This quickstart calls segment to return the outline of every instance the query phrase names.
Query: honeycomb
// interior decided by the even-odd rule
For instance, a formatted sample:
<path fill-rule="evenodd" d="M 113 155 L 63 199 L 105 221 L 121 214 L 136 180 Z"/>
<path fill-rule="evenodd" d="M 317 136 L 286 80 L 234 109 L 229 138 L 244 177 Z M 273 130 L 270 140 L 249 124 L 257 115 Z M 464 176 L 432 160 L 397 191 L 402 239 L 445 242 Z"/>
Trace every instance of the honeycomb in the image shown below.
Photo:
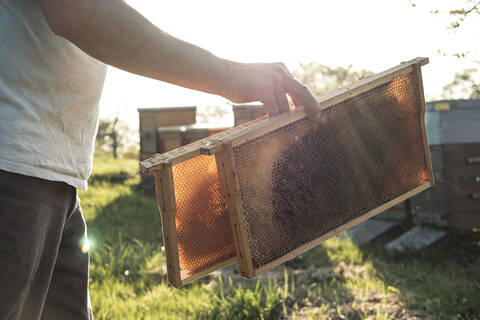
<path fill-rule="evenodd" d="M 278 259 L 299 247 L 312 241 L 421 185 L 428 177 L 422 131 L 422 111 L 418 81 L 414 73 L 409 73 L 323 110 L 322 124 L 315 124 L 304 118 L 251 140 L 236 145 L 233 149 L 234 169 L 240 188 L 243 212 L 239 213 L 245 224 L 247 238 L 254 268 L 259 268 Z"/>
<path fill-rule="evenodd" d="M 226 200 L 222 192 L 216 166 L 215 156 L 201 155 L 172 166 L 177 211 L 175 219 L 180 263 L 182 268 L 191 274 L 196 273 L 229 259 L 236 255 L 227 208 Z"/>

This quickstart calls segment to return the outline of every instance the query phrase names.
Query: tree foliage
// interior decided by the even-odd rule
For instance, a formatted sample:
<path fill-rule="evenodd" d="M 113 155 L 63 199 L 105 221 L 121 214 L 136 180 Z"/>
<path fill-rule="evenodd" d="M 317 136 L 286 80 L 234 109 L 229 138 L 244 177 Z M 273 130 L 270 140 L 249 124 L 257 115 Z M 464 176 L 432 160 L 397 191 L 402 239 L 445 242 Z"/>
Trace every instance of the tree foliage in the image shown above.
<path fill-rule="evenodd" d="M 448 28 L 452 29 L 456 29 L 460 27 L 467 17 L 473 16 L 480 13 L 480 0 L 460 0 L 462 1 L 453 2 L 451 3 L 455 4 L 459 3 L 459 6 L 455 7 L 452 6 L 446 13 L 453 18 Z M 430 12 L 435 15 L 442 13 L 439 9 L 431 9 Z M 408 0 L 411 6 L 416 7 L 417 5 L 417 0 Z"/>
<path fill-rule="evenodd" d="M 128 125 L 116 116 L 112 119 L 100 119 L 99 124 L 98 130 L 96 138 L 96 150 L 105 153 L 111 153 L 114 158 L 117 158 L 122 151 L 129 143 L 131 139 L 130 138 L 131 133 Z"/>
<path fill-rule="evenodd" d="M 476 68 L 468 68 L 454 74 L 454 80 L 443 88 L 443 94 L 444 98 L 480 98 L 480 89 L 478 69 Z M 464 0 L 460 7 L 450 9 L 449 14 L 454 18 L 449 27 L 451 29 L 456 29 L 460 28 L 465 19 L 480 14 L 480 0 Z M 467 55 L 463 52 L 461 53 L 456 53 L 455 55 L 460 58 Z M 438 10 L 431 13 L 437 14 Z"/>
<path fill-rule="evenodd" d="M 470 98 L 480 98 L 480 75 L 476 67 L 471 67 L 455 73 L 453 81 L 443 87 L 443 98 L 447 99 Z M 446 27 L 448 29 L 456 31 L 460 30 L 464 22 L 468 19 L 478 18 L 480 13 L 480 0 L 459 0 L 461 1 L 452 2 L 446 12 L 438 9 L 433 9 L 429 12 L 435 15 L 442 14 L 447 14 L 451 19 Z M 462 51 L 460 47 L 452 55 L 458 58 L 465 58 L 468 54 L 471 58 L 471 51 Z M 413 7 L 416 7 L 417 0 L 408 0 Z M 448 54 L 441 49 L 437 51 L 445 56 Z M 479 51 L 474 50 L 475 54 Z M 480 61 L 476 61 L 477 65 Z"/>
<path fill-rule="evenodd" d="M 456 32 L 460 30 L 463 24 L 469 19 L 477 18 L 480 13 L 480 0 L 459 0 L 449 2 L 448 8 L 444 9 L 439 9 L 431 6 L 430 13 L 434 15 L 441 15 L 445 22 L 446 29 Z M 464 58 L 471 54 L 472 52 L 468 50 L 463 50 L 459 47 L 456 52 L 449 53 L 440 48 L 439 47 L 438 52 L 444 56 L 450 55 L 460 58 Z M 412 7 L 416 7 L 419 0 L 408 0 L 408 1 Z M 477 53 L 477 50 L 472 50 L 476 53 Z"/>
<path fill-rule="evenodd" d="M 335 89 L 340 88 L 373 74 L 371 71 L 363 70 L 357 71 L 353 69 L 351 65 L 347 67 L 337 67 L 333 68 L 314 62 L 304 64 L 300 64 L 298 68 L 293 73 L 297 79 L 308 87 L 314 96 L 318 97 L 326 93 Z"/>
<path fill-rule="evenodd" d="M 196 119 L 197 123 L 211 123 L 211 124 L 215 123 L 222 122 L 224 119 L 228 114 L 228 112 L 226 108 L 221 106 L 205 106 L 207 107 L 203 107 L 197 108 Z"/>
<path fill-rule="evenodd" d="M 454 8 L 449 10 L 449 14 L 454 18 L 454 21 L 450 23 L 450 28 L 459 28 L 464 21 L 468 16 L 471 16 L 476 14 L 480 14 L 480 0 L 465 0 L 463 4 L 460 8 Z"/>
<path fill-rule="evenodd" d="M 480 98 L 480 89 L 478 69 L 476 68 L 469 68 L 456 73 L 452 82 L 448 84 L 443 87 L 443 97 L 447 99 L 466 98 Z"/>

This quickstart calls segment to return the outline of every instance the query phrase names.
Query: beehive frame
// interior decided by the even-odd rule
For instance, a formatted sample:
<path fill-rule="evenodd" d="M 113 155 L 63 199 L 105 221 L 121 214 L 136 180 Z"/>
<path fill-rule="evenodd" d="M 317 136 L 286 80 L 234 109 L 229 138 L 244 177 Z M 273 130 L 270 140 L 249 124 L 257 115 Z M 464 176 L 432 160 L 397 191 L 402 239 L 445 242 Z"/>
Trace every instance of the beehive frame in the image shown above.
<path fill-rule="evenodd" d="M 221 263 L 205 269 L 198 273 L 191 275 L 181 269 L 178 250 L 178 244 L 175 219 L 176 212 L 176 208 L 172 169 L 172 165 L 168 165 L 155 174 L 155 180 L 158 206 L 161 213 L 164 245 L 166 255 L 167 273 L 169 282 L 176 287 L 180 287 L 224 266 L 234 263 L 236 258 L 227 259 Z"/>
<path fill-rule="evenodd" d="M 223 141 L 228 139 L 232 135 L 249 127 L 265 119 L 261 118 L 238 126 L 235 131 L 228 130 L 163 154 L 158 154 L 151 158 L 141 162 L 141 170 L 143 174 L 153 174 L 155 178 L 156 194 L 157 202 L 162 222 L 162 231 L 166 258 L 167 276 L 170 283 L 177 288 L 196 280 L 212 272 L 237 261 L 237 256 L 224 259 L 197 272 L 190 273 L 183 269 L 179 257 L 178 228 L 177 229 L 176 219 L 178 208 L 177 200 L 175 196 L 175 189 L 173 169 L 174 166 L 202 156 L 211 156 L 216 158 L 223 149 Z M 233 235 L 230 226 L 225 232 Z M 218 177 L 223 181 L 223 176 Z M 217 160 L 216 165 L 221 164 Z M 225 196 L 227 191 L 223 190 Z M 218 172 L 223 172 L 223 170 L 218 170 Z"/>
<path fill-rule="evenodd" d="M 434 182 L 424 121 L 425 105 L 420 67 L 428 62 L 428 58 L 416 58 L 391 69 L 367 78 L 349 86 L 332 92 L 320 98 L 319 103 L 323 110 L 390 82 L 397 78 L 407 75 L 415 80 L 417 87 L 419 116 L 427 176 L 420 185 L 342 225 L 309 242 L 302 245 L 274 260 L 260 266 L 254 266 L 248 240 L 248 232 L 243 212 L 242 201 L 242 195 L 235 171 L 234 148 L 242 144 L 308 117 L 303 109 L 297 109 L 270 119 L 256 120 L 167 153 L 162 155 L 157 155 L 141 164 L 143 173 L 154 173 L 157 189 L 157 198 L 162 218 L 163 232 L 167 262 L 168 278 L 171 284 L 177 287 L 189 282 L 231 263 L 238 261 L 241 274 L 249 278 L 259 275 L 315 246 L 329 238 L 359 223 L 430 187 Z M 216 264 L 197 273 L 188 275 L 181 271 L 176 240 L 175 218 L 176 208 L 172 170 L 171 166 L 203 154 L 215 156 L 218 173 L 223 193 L 226 199 L 232 229 L 225 232 L 231 232 L 236 248 L 236 256 Z M 327 113 L 322 112 L 318 120 L 320 126 L 328 122 Z"/>

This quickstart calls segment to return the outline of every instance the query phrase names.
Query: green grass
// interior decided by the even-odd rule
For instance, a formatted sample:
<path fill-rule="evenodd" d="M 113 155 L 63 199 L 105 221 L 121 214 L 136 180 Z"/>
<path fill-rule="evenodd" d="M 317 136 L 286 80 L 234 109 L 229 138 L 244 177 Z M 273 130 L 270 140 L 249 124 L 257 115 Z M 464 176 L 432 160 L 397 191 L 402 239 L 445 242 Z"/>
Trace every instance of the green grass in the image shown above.
<path fill-rule="evenodd" d="M 357 247 L 345 235 L 334 238 L 256 280 L 247 280 L 240 277 L 233 266 L 178 290 L 167 284 L 162 246 L 161 223 L 153 193 L 140 190 L 138 186 L 140 179 L 137 174 L 138 162 L 134 160 L 116 160 L 104 157 L 96 157 L 88 191 L 80 191 L 80 197 L 91 243 L 90 293 L 96 319 L 356 319 L 480 319 L 480 242 L 469 235 L 451 234 L 425 250 L 389 256 L 383 249 L 383 244 L 403 231 L 397 230 L 365 247 Z"/>

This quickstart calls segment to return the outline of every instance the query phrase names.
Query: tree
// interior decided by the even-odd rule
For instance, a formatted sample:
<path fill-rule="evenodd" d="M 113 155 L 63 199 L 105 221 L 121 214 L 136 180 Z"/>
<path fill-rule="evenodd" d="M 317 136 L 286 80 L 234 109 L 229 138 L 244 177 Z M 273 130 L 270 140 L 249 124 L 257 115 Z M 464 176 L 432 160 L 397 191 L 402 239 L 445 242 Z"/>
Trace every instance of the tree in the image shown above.
<path fill-rule="evenodd" d="M 206 106 L 208 107 L 203 107 L 197 108 L 196 119 L 198 123 L 212 123 L 210 124 L 221 122 L 228 114 L 226 107 L 218 106 Z"/>
<path fill-rule="evenodd" d="M 443 97 L 447 99 L 464 98 L 480 98 L 480 89 L 478 69 L 476 68 L 469 68 L 456 73 L 452 82 L 448 84 L 443 87 Z"/>
<path fill-rule="evenodd" d="M 460 0 L 455 2 L 451 3 L 454 4 L 447 9 L 442 9 L 434 8 L 430 10 L 430 13 L 434 15 L 442 15 L 448 17 L 450 17 L 450 21 L 445 25 L 447 29 L 455 31 L 459 30 L 462 25 L 468 18 L 470 19 L 479 15 L 480 13 L 480 0 Z M 468 51 L 461 51 L 461 47 L 459 50 L 451 54 L 459 58 L 463 58 L 472 53 Z M 412 7 L 416 7 L 418 0 L 408 0 L 408 1 Z M 446 56 L 448 53 L 440 49 L 439 48 L 438 53 Z M 476 52 L 478 50 L 473 50 Z"/>
<path fill-rule="evenodd" d="M 462 6 L 460 8 L 454 9 L 449 10 L 449 14 L 453 17 L 454 17 L 454 21 L 451 23 L 450 27 L 454 29 L 460 27 L 460 26 L 468 16 L 471 16 L 476 14 L 480 14 L 480 0 L 466 0 Z"/>
<path fill-rule="evenodd" d="M 347 85 L 373 74 L 371 71 L 363 70 L 358 71 L 354 70 L 351 65 L 347 67 L 338 67 L 332 68 L 312 61 L 311 63 L 301 64 L 299 66 L 293 73 L 297 79 L 306 85 L 310 90 L 314 96 L 318 97 L 330 91 Z"/>
<path fill-rule="evenodd" d="M 447 12 L 453 19 L 448 27 L 448 28 L 452 29 L 456 29 L 460 27 L 467 17 L 472 16 L 476 14 L 480 14 L 480 0 L 461 0 L 462 4 L 458 7 L 454 8 L 450 8 Z M 417 0 L 408 0 L 412 7 L 417 7 Z M 440 13 L 440 9 L 433 9 L 429 12 L 435 15 Z"/>
<path fill-rule="evenodd" d="M 477 68 L 471 67 L 455 73 L 453 81 L 443 87 L 443 98 L 447 99 L 470 98 L 480 98 L 480 76 Z M 455 2 L 456 6 L 452 6 L 442 13 L 439 9 L 434 9 L 430 11 L 433 15 L 446 14 L 452 19 L 446 27 L 448 29 L 456 31 L 460 29 L 467 18 L 477 18 L 480 13 L 480 0 L 460 0 L 459 2 Z M 461 48 L 457 48 L 456 52 L 453 52 L 452 55 L 458 58 L 464 58 L 468 55 L 472 56 L 472 52 L 462 50 Z M 414 7 L 416 6 L 416 0 L 409 0 L 410 4 Z M 448 54 L 439 49 L 437 53 L 443 53 L 444 56 Z M 478 54 L 478 50 L 474 50 L 473 55 Z M 476 64 L 479 64 L 480 62 L 476 60 Z"/>
<path fill-rule="evenodd" d="M 126 123 L 119 119 L 118 115 L 112 119 L 100 119 L 99 124 L 98 130 L 96 138 L 96 146 L 97 150 L 108 153 L 112 152 L 113 158 L 118 158 L 121 149 L 125 147 L 128 143 L 129 139 L 130 129 Z"/>

